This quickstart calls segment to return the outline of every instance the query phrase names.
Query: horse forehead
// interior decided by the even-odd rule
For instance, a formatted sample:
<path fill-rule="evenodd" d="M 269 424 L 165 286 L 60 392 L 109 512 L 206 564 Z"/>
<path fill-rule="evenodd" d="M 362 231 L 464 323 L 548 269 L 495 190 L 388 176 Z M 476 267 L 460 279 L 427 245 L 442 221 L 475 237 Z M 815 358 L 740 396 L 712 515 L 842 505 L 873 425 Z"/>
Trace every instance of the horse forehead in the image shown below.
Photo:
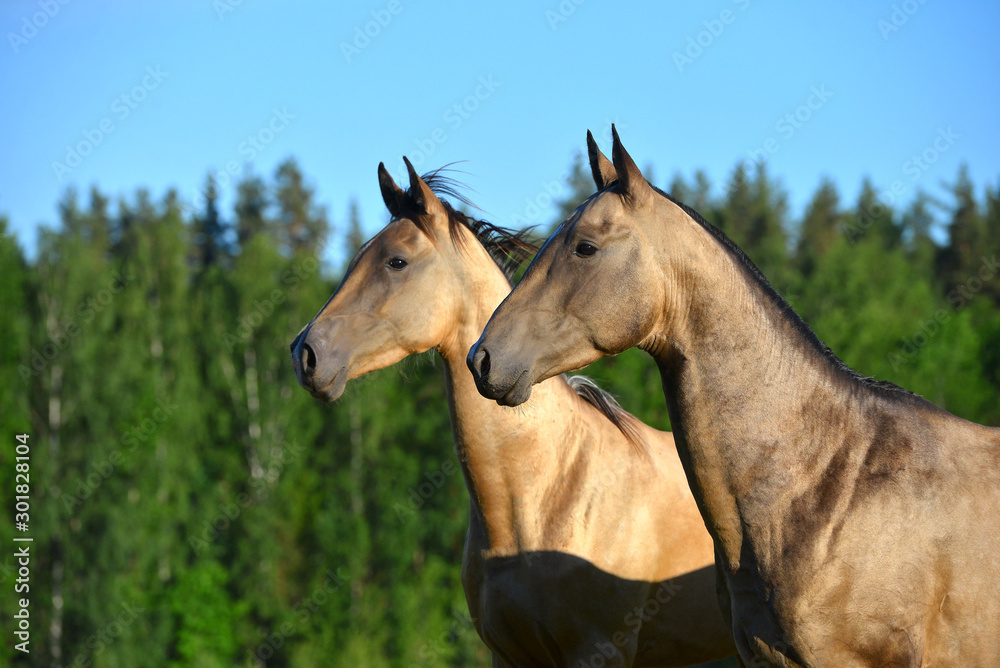
<path fill-rule="evenodd" d="M 612 231 L 615 227 L 629 224 L 630 221 L 618 196 L 611 193 L 606 193 L 588 200 L 579 207 L 567 221 L 565 231 L 568 235 L 572 232 L 606 234 Z"/>
<path fill-rule="evenodd" d="M 426 235 L 418 228 L 416 223 L 411 218 L 399 218 L 390 222 L 383 231 L 376 239 L 380 239 L 383 245 L 393 241 L 409 245 L 415 244 Z"/>

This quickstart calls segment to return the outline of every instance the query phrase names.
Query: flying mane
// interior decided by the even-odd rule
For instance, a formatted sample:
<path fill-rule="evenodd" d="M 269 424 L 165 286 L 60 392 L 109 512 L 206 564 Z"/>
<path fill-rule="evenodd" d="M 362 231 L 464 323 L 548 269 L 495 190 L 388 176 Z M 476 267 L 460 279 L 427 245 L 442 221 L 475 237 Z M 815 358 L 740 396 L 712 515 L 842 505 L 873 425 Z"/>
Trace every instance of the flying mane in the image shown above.
<path fill-rule="evenodd" d="M 531 240 L 532 234 L 531 228 L 520 231 L 514 231 L 468 215 L 454 208 L 444 197 L 448 197 L 473 208 L 479 209 L 472 201 L 461 192 L 462 183 L 442 173 L 449 170 L 448 165 L 421 176 L 421 178 L 435 194 L 440 198 L 448 217 L 450 235 L 455 244 L 462 245 L 466 238 L 458 233 L 460 227 L 470 230 L 504 274 L 508 282 L 512 281 L 518 269 L 535 255 L 540 247 Z M 417 212 L 408 212 L 408 216 L 423 233 L 429 234 L 426 217 Z"/>

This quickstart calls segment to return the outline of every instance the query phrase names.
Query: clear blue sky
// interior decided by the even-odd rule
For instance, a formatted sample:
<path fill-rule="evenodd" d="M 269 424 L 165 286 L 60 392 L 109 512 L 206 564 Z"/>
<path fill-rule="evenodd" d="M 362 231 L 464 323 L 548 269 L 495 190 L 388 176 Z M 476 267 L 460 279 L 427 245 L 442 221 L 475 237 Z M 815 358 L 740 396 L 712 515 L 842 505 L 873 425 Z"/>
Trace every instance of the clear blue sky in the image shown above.
<path fill-rule="evenodd" d="M 994 2 L 855 0 L 837 3 L 769 2 L 758 0 L 611 3 L 598 0 L 489 3 L 370 0 L 349 3 L 182 0 L 169 2 L 32 0 L 3 3 L 0 9 L 0 87 L 4 97 L 0 127 L 0 212 L 8 214 L 22 245 L 33 255 L 38 225 L 56 223 L 56 202 L 68 185 L 131 197 L 138 186 L 148 187 L 158 201 L 170 186 L 194 202 L 209 169 L 268 175 L 287 156 L 296 157 L 341 232 L 350 198 L 357 197 L 367 231 L 374 232 L 386 219 L 375 176 L 379 160 L 401 177 L 401 155 L 408 155 L 422 172 L 461 159 L 476 202 L 499 224 L 549 221 L 546 190 L 557 190 L 575 152 L 584 150 L 586 129 L 605 137 L 613 120 L 639 166 L 654 165 L 655 183 L 665 185 L 672 174 L 704 169 L 718 189 L 738 161 L 766 150 L 771 173 L 783 181 L 797 214 L 824 176 L 832 178 L 850 203 L 866 175 L 881 189 L 901 179 L 906 202 L 919 187 L 937 195 L 965 161 L 977 187 L 1000 183 L 1000 5 Z M 67 162 L 67 146 L 97 144 L 75 167 Z M 233 187 L 223 190 L 228 208 Z M 913 163 L 922 153 L 933 161 Z"/>

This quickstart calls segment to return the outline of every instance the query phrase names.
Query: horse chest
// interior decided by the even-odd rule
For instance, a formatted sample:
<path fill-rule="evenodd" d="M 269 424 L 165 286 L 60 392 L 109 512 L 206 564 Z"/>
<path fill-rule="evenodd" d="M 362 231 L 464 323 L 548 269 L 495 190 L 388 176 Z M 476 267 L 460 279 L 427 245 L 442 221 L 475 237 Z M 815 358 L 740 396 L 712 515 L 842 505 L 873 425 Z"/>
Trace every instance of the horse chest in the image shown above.
<path fill-rule="evenodd" d="M 603 654 L 609 665 L 624 665 L 636 654 L 638 636 L 627 625 L 628 604 L 641 599 L 636 592 L 621 592 L 619 583 L 605 582 L 598 577 L 592 565 L 576 556 L 557 552 L 539 552 L 485 560 L 478 588 L 478 627 L 483 638 L 490 648 L 513 665 L 549 664 L 556 656 L 560 665 L 575 665 L 581 657 Z M 618 643 L 609 640 L 619 630 L 622 641 Z"/>

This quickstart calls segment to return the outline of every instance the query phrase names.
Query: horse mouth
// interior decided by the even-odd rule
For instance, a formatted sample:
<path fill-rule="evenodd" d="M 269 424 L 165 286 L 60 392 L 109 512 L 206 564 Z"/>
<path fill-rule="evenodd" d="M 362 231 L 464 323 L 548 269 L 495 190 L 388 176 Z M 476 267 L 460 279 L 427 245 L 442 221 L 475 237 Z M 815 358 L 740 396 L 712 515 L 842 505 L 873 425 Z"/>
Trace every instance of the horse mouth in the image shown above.
<path fill-rule="evenodd" d="M 532 388 L 531 382 L 527 380 L 528 371 L 524 369 L 521 373 L 503 396 L 496 400 L 499 405 L 512 407 L 520 405 L 526 402 L 530 396 Z"/>
<path fill-rule="evenodd" d="M 315 398 L 328 403 L 336 401 L 343 393 L 345 388 L 347 379 L 346 366 L 340 368 L 331 380 L 322 388 L 309 390 L 310 394 Z"/>

